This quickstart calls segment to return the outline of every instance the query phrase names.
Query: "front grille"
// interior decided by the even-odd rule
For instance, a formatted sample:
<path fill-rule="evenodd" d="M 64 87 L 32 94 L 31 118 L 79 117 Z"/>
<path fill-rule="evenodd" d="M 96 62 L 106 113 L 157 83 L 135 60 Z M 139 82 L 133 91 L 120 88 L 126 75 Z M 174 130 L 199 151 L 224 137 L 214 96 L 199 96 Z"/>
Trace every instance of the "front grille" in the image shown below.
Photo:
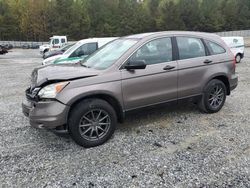
<path fill-rule="evenodd" d="M 31 89 L 33 88 L 28 88 L 27 90 L 26 88 L 25 95 L 26 93 L 26 98 L 31 101 L 38 101 L 38 95 L 37 95 L 40 89 L 41 88 L 35 88 Z"/>

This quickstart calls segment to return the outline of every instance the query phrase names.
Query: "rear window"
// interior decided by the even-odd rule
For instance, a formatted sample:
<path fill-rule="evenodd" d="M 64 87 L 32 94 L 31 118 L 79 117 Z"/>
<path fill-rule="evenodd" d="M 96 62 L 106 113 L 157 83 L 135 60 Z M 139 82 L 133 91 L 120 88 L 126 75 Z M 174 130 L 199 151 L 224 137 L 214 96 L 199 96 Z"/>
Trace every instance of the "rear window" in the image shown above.
<path fill-rule="evenodd" d="M 213 42 L 209 41 L 205 41 L 206 44 L 209 50 L 211 55 L 221 54 L 226 52 L 226 50 L 221 46 Z"/>
<path fill-rule="evenodd" d="M 206 56 L 205 48 L 201 39 L 190 37 L 176 37 L 177 41 L 177 43 L 179 51 L 179 58 L 182 59 L 188 59 L 193 58 Z"/>

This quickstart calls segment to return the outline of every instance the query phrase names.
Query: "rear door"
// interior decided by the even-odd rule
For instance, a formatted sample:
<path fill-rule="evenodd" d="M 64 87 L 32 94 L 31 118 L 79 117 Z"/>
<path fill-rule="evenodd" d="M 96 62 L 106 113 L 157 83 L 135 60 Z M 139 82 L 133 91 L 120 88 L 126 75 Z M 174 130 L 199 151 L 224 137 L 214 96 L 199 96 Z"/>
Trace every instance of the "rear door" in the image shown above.
<path fill-rule="evenodd" d="M 206 73 L 206 71 L 208 67 L 207 66 L 210 62 L 208 61 L 210 61 L 206 55 L 208 54 L 208 50 L 206 48 L 202 39 L 194 37 L 184 36 L 177 36 L 176 39 L 177 44 L 179 53 L 178 68 L 178 97 L 179 99 L 194 95 L 201 94 L 202 90 L 202 80 Z"/>
<path fill-rule="evenodd" d="M 146 65 L 147 65 L 145 69 L 137 70 L 130 70 L 122 69 L 122 86 L 124 106 L 128 110 L 150 105 L 160 103 L 171 100 L 177 100 L 177 62 L 173 59 L 173 54 L 171 38 L 167 37 L 165 38 L 155 39 L 147 43 L 137 50 L 129 59 L 127 63 L 135 62 L 136 61 L 141 60 L 145 61 Z"/>

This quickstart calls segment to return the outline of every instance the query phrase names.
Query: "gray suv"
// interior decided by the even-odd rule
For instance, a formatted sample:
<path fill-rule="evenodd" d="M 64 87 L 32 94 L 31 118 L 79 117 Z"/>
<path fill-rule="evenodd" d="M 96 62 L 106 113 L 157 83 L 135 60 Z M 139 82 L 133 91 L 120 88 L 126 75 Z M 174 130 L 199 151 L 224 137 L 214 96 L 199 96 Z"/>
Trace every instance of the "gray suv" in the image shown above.
<path fill-rule="evenodd" d="M 32 73 L 32 79 L 30 87 L 26 91 L 26 99 L 22 105 L 24 114 L 29 117 L 31 126 L 40 128 L 57 129 L 57 130 L 64 129 L 68 131 L 76 143 L 85 147 L 92 147 L 102 144 L 109 139 L 114 132 L 118 121 L 122 122 L 127 112 L 136 109 L 186 98 L 190 98 L 195 99 L 199 107 L 203 112 L 210 113 L 218 112 L 223 106 L 227 96 L 237 86 L 238 78 L 235 72 L 235 59 L 229 48 L 226 46 L 219 36 L 213 34 L 193 32 L 178 32 L 163 32 L 139 34 L 123 37 L 109 43 L 97 51 L 82 62 L 72 65 L 73 64 L 51 65 L 35 69 Z"/>

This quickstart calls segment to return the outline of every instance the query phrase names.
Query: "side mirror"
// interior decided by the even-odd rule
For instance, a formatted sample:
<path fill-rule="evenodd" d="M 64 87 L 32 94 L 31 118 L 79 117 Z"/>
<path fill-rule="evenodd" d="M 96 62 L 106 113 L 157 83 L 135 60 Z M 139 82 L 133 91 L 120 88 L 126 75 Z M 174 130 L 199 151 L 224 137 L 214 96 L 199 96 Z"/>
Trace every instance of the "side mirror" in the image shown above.
<path fill-rule="evenodd" d="M 134 61 L 129 61 L 124 67 L 125 69 L 130 70 L 141 69 L 145 69 L 146 68 L 146 64 L 144 60 L 138 60 Z"/>

